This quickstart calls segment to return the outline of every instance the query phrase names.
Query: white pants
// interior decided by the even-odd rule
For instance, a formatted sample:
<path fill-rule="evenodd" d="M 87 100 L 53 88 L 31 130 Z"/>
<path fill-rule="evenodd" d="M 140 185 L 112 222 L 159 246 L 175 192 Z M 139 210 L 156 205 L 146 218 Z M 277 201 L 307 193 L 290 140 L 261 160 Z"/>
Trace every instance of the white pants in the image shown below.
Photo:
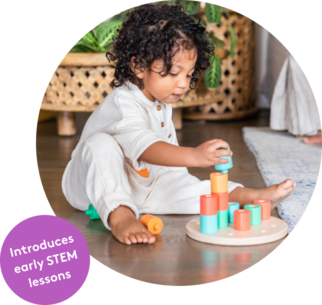
<path fill-rule="evenodd" d="M 99 133 L 92 136 L 79 145 L 72 159 L 68 164 L 63 175 L 62 185 L 63 193 L 70 204 L 77 209 L 86 210 L 91 202 L 95 207 L 105 226 L 110 229 L 107 221 L 109 213 L 121 205 L 131 208 L 138 219 L 140 213 L 163 214 L 200 214 L 199 196 L 211 193 L 210 180 L 201 181 L 197 178 L 189 174 L 186 168 L 164 167 L 152 165 L 147 178 L 142 177 L 126 162 L 120 147 L 113 137 L 105 133 Z M 241 185 L 228 181 L 228 192 Z"/>

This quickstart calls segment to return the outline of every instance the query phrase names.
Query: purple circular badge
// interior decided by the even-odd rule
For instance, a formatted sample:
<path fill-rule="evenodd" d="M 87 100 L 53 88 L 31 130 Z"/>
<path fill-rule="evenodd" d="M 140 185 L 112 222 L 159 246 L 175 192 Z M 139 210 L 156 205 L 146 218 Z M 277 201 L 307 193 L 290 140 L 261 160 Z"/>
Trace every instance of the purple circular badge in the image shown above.
<path fill-rule="evenodd" d="M 0 259 L 2 272 L 6 282 L 13 292 L 23 299 L 29 302 L 42 305 L 59 303 L 67 299 L 77 292 L 84 282 L 87 276 L 89 270 L 90 258 L 89 250 L 86 241 L 78 229 L 73 225 L 67 221 L 55 216 L 43 215 L 45 216 L 37 216 L 26 219 L 13 228 L 6 238 L 2 247 Z"/>

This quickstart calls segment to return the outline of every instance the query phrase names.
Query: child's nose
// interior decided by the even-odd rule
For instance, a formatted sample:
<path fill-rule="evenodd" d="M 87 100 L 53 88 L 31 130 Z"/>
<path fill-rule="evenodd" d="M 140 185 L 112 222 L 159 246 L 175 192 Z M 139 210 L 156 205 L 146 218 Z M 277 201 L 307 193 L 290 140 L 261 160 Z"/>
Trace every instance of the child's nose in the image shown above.
<path fill-rule="evenodd" d="M 181 78 L 178 82 L 177 84 L 178 88 L 183 89 L 185 89 L 188 85 L 188 81 L 190 81 L 190 79 L 186 78 Z"/>

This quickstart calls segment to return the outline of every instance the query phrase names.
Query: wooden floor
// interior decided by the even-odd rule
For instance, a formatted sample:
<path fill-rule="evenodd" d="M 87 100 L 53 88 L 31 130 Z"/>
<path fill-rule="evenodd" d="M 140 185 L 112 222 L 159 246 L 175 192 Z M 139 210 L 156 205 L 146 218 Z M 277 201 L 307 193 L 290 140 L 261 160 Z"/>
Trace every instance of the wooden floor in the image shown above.
<path fill-rule="evenodd" d="M 100 220 L 91 221 L 83 212 L 76 210 L 70 206 L 64 197 L 61 190 L 61 180 L 64 169 L 70 159 L 71 153 L 78 141 L 80 133 L 89 114 L 77 114 L 78 135 L 69 138 L 57 137 L 56 132 L 56 126 L 55 121 L 50 121 L 39 124 L 37 134 L 37 151 L 40 176 L 49 202 L 56 215 L 73 223 L 83 234 L 88 244 L 91 255 L 105 265 L 116 271 L 133 278 L 151 283 L 167 285 L 192 285 L 206 283 L 223 279 L 242 271 L 257 263 L 276 248 L 284 239 L 268 244 L 254 246 L 234 247 L 210 245 L 194 241 L 185 235 L 185 224 L 197 215 L 160 215 L 164 223 L 164 227 L 155 244 L 126 246 L 118 242 L 109 231 L 105 228 Z M 215 138 L 223 139 L 229 143 L 234 154 L 233 159 L 234 166 L 229 172 L 229 180 L 242 183 L 245 187 L 260 188 L 266 187 L 256 165 L 255 158 L 243 142 L 241 130 L 243 126 L 269 126 L 269 111 L 261 111 L 257 116 L 248 119 L 228 122 L 184 122 L 183 130 L 177 132 L 178 140 L 180 145 L 194 147 L 207 140 Z M 189 168 L 189 172 L 202 180 L 209 179 L 209 174 L 215 169 L 211 168 L 206 169 L 198 168 Z M 272 215 L 277 216 L 276 210 Z"/>

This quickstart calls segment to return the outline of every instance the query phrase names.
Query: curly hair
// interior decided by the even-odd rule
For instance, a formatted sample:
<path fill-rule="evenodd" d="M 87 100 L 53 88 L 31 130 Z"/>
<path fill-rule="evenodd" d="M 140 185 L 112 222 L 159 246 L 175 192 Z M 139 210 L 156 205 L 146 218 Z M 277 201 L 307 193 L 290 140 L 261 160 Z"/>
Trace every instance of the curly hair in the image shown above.
<path fill-rule="evenodd" d="M 181 4 L 177 1 L 175 5 L 162 5 L 161 7 L 155 4 L 146 4 L 135 8 L 127 13 L 127 19 L 122 25 L 121 29 L 118 30 L 118 34 L 114 39 L 113 53 L 108 52 L 106 55 L 109 61 L 113 61 L 115 65 L 114 79 L 112 85 L 118 87 L 122 85 L 128 80 L 133 83 L 138 85 L 140 89 L 144 89 L 143 80 L 138 78 L 131 69 L 131 57 L 135 57 L 134 64 L 136 69 L 146 69 L 150 70 L 153 62 L 158 59 L 163 61 L 164 65 L 163 70 L 158 74 L 165 76 L 169 74 L 172 67 L 172 62 L 171 58 L 178 52 L 181 46 L 188 50 L 196 48 L 197 54 L 197 59 L 190 83 L 190 89 L 186 95 L 192 90 L 196 88 L 201 70 L 207 69 L 210 65 L 209 59 L 214 53 L 214 46 L 207 38 L 207 33 L 205 27 L 201 25 L 200 20 L 196 22 L 193 17 L 186 14 Z"/>

